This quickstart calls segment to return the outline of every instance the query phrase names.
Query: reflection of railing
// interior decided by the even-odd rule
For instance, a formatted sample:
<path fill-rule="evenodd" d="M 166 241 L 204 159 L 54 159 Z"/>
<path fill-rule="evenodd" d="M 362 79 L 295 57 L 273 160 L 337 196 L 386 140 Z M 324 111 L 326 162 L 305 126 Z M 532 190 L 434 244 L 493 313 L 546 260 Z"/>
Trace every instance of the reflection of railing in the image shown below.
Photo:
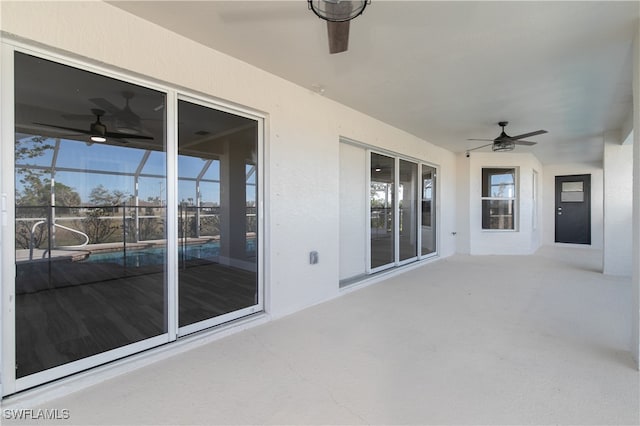
<path fill-rule="evenodd" d="M 78 241 L 78 236 L 84 241 L 89 237 L 89 244 L 124 242 L 137 242 L 139 238 L 143 240 L 152 240 L 164 238 L 164 206 L 137 206 L 123 204 L 119 205 L 91 206 L 16 206 L 16 248 L 25 248 L 50 244 L 46 240 L 51 239 L 51 246 L 58 247 L 84 245 Z M 38 221 L 52 224 L 44 229 L 41 224 L 35 225 Z"/>
<path fill-rule="evenodd" d="M 55 206 L 45 205 L 16 207 L 16 249 L 28 249 L 32 254 L 36 248 L 44 248 L 46 252 L 56 248 L 71 248 L 82 247 L 88 244 L 100 244 L 105 243 L 126 245 L 132 243 L 160 240 L 166 238 L 165 215 L 166 206 L 145 205 L 141 206 L 119 204 L 99 206 Z M 178 238 L 204 238 L 220 236 L 220 229 L 223 216 L 220 206 L 189 206 L 180 204 L 178 217 L 179 223 Z M 245 212 L 245 221 L 244 226 L 238 223 L 232 226 L 243 226 L 246 233 L 257 233 L 257 207 L 247 206 Z M 234 221 L 239 217 L 235 215 L 227 219 Z"/>
<path fill-rule="evenodd" d="M 79 235 L 80 235 L 86 239 L 82 244 L 76 245 L 56 246 L 53 248 L 64 249 L 71 249 L 80 248 L 86 246 L 89 242 L 89 236 L 83 232 L 58 224 L 54 223 L 53 224 L 54 227 L 58 227 Z M 41 220 L 36 222 L 31 229 L 30 236 L 29 260 L 33 260 L 34 242 L 34 238 L 35 232 L 37 227 L 48 222 L 45 220 Z M 46 257 L 48 250 L 43 253 L 43 258 Z"/>

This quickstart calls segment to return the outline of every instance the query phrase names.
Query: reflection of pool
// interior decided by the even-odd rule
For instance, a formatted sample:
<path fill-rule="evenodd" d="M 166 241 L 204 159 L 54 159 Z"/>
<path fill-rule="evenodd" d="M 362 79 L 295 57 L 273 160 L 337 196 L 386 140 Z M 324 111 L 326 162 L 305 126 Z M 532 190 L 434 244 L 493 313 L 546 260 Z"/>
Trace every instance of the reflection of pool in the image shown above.
<path fill-rule="evenodd" d="M 126 252 L 126 266 L 134 267 L 165 264 L 165 247 L 159 247 L 141 250 L 131 250 Z M 179 258 L 194 259 L 204 259 L 213 260 L 219 256 L 220 247 L 218 241 L 197 245 L 179 246 L 178 253 Z M 82 263 L 113 263 L 125 266 L 125 256 L 123 251 L 114 251 L 116 252 L 97 253 L 93 253 Z M 255 239 L 247 239 L 246 244 L 247 256 L 255 256 L 256 250 L 256 243 Z"/>

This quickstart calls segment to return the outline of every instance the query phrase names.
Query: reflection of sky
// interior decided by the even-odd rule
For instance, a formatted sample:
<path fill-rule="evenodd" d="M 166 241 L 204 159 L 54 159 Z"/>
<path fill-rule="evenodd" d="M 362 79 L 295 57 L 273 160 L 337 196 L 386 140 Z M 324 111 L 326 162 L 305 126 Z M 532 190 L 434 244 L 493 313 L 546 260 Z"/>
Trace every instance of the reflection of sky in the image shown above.
<path fill-rule="evenodd" d="M 83 203 L 88 203 L 91 190 L 100 185 L 110 190 L 120 190 L 131 195 L 135 194 L 134 175 L 144 157 L 145 150 L 99 144 L 86 145 L 86 143 L 70 140 L 61 140 L 60 147 L 56 160 L 56 181 L 70 187 L 80 195 Z M 166 153 L 152 150 L 139 176 L 139 200 L 146 200 L 159 198 L 166 202 Z M 200 158 L 180 155 L 178 159 L 178 173 L 180 178 L 189 178 L 193 180 L 178 180 L 178 201 L 192 199 L 195 205 L 196 193 L 196 183 L 194 179 L 198 177 L 209 161 Z M 202 177 L 200 188 L 201 202 L 220 204 L 220 160 L 212 160 Z M 39 157 L 16 159 L 21 164 L 47 167 L 51 167 L 54 156 L 54 149 L 46 149 Z M 256 174 L 252 172 L 253 166 L 246 166 L 245 170 L 249 178 L 247 182 L 247 201 L 256 201 Z M 20 147 L 32 148 L 40 144 L 32 143 L 28 137 L 20 140 Z M 23 191 L 24 185 L 19 182 L 22 176 L 18 175 L 16 179 L 16 191 Z M 53 148 L 56 142 L 51 138 L 45 143 Z M 64 171 L 65 167 L 79 170 L 77 171 Z M 49 178 L 48 172 L 44 172 L 42 177 Z M 108 173 L 94 173 L 100 171 Z"/>
<path fill-rule="evenodd" d="M 515 187 L 514 182 L 514 176 L 510 173 L 505 174 L 491 174 L 491 197 L 505 197 L 510 198 L 514 197 L 514 191 Z"/>

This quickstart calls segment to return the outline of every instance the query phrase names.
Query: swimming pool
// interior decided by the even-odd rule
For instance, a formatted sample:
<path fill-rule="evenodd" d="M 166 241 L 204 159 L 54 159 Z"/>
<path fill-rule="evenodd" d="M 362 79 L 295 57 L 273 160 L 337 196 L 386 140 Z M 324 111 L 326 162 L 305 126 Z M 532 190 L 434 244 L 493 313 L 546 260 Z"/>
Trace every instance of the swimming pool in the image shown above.
<path fill-rule="evenodd" d="M 129 267 L 136 267 L 156 265 L 164 265 L 166 256 L 166 247 L 156 247 L 158 248 L 140 249 L 134 249 L 126 251 L 126 257 L 124 251 L 119 251 L 100 253 L 91 253 L 82 263 L 112 263 Z M 218 241 L 214 241 L 203 244 L 180 246 L 178 250 L 178 255 L 180 260 L 201 259 L 205 259 L 213 261 L 219 256 L 220 249 L 220 245 Z M 255 256 L 256 252 L 256 243 L 255 239 L 247 239 L 246 245 L 247 256 Z"/>

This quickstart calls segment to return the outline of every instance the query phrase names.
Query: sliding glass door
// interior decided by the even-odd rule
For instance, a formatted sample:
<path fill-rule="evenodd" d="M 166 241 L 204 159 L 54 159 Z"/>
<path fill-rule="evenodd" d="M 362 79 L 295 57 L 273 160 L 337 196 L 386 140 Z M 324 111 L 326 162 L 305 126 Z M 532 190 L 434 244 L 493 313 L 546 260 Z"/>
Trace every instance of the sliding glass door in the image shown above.
<path fill-rule="evenodd" d="M 179 324 L 185 334 L 224 320 L 232 312 L 234 317 L 255 311 L 258 301 L 257 224 L 257 190 L 258 121 L 248 118 L 180 99 L 178 106 L 178 142 L 179 286 Z"/>
<path fill-rule="evenodd" d="M 65 368 L 60 366 L 118 349 L 122 352 L 135 351 L 167 340 L 148 341 L 167 333 L 166 216 L 164 205 L 166 185 L 165 93 L 20 53 L 15 53 L 15 64 L 15 362 L 17 379 L 60 367 L 59 376 L 89 366 L 91 362 Z"/>
<path fill-rule="evenodd" d="M 370 190 L 370 261 L 371 270 L 382 269 L 395 263 L 395 166 L 395 159 L 381 154 L 371 153 Z"/>
<path fill-rule="evenodd" d="M 3 204 L 9 207 L 2 215 L 13 220 L 14 235 L 3 241 L 2 298 L 8 309 L 2 310 L 2 392 L 7 395 L 173 341 L 187 334 L 262 311 L 263 299 L 259 258 L 261 252 L 260 167 L 263 125 L 261 117 L 139 81 L 133 83 L 83 64 L 70 65 L 8 48 L 2 58 L 14 68 L 2 87 L 14 96 L 15 122 L 4 124 L 4 139 L 13 136 L 14 146 L 2 146 Z"/>
<path fill-rule="evenodd" d="M 369 273 L 373 273 L 420 259 L 436 253 L 435 168 L 418 162 L 370 151 L 369 196 L 370 237 L 369 246 Z"/>
<path fill-rule="evenodd" d="M 436 194 L 436 168 L 426 165 L 422 165 L 422 171 L 421 175 L 422 179 L 421 224 L 421 256 L 429 255 L 436 252 L 436 210 L 435 206 Z"/>
<path fill-rule="evenodd" d="M 418 216 L 417 206 L 418 186 L 418 164 L 401 159 L 399 161 L 399 211 L 400 215 L 398 228 L 399 238 L 399 261 L 403 262 L 411 259 L 415 259 L 418 255 L 418 234 L 417 230 Z"/>

